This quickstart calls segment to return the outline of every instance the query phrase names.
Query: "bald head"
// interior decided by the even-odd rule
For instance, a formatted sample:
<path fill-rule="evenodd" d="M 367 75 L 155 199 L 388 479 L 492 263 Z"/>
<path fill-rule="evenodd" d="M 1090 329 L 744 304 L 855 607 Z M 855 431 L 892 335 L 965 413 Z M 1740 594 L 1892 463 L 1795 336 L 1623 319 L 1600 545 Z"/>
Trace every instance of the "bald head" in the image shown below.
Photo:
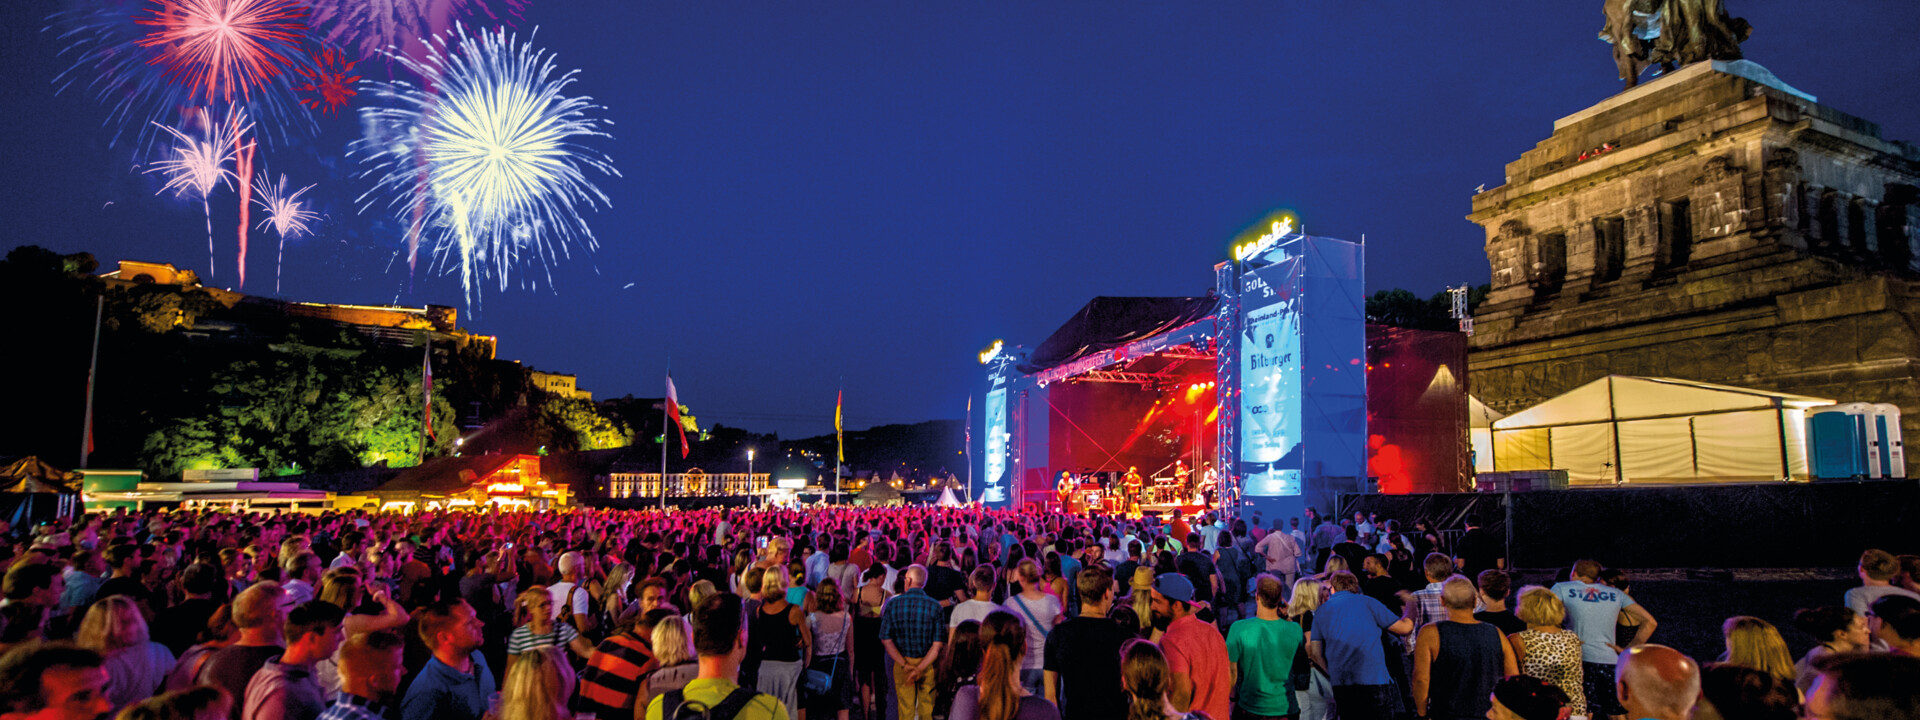
<path fill-rule="evenodd" d="M 1685 718 L 1700 694 L 1701 676 L 1698 664 L 1682 653 L 1664 645 L 1643 645 L 1623 652 L 1620 656 L 1616 672 L 1616 687 L 1620 701 L 1633 717 L 1668 719 Z"/>

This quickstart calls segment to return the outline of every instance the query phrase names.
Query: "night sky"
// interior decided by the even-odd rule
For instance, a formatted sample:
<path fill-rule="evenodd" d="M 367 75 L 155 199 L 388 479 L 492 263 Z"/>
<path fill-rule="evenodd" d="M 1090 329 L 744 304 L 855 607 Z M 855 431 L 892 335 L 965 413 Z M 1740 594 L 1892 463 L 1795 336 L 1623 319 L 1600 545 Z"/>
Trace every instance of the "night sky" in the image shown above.
<path fill-rule="evenodd" d="M 1618 92 L 1598 0 L 1484 3 L 1382 2 L 673 2 L 534 0 L 513 26 L 581 72 L 570 91 L 597 99 L 614 137 L 585 141 L 611 157 L 623 177 L 588 176 L 611 198 L 611 209 L 585 215 L 602 249 L 554 268 L 554 287 L 487 292 L 466 310 L 457 281 L 423 273 L 409 286 L 398 227 L 381 209 L 358 214 L 354 199 L 367 188 L 344 149 L 360 130 L 353 113 L 319 119 L 320 134 L 262 150 L 260 164 L 313 190 L 328 220 L 287 248 L 284 297 L 306 301 L 456 305 L 468 329 L 500 337 L 500 357 L 572 374 L 597 396 L 658 396 L 670 360 L 682 400 L 703 420 L 793 436 L 830 432 L 836 386 L 845 385 L 849 427 L 958 417 L 983 376 L 974 354 L 995 338 L 1035 346 L 1094 295 L 1202 295 L 1233 236 L 1275 209 L 1295 210 L 1309 233 L 1368 242 L 1369 290 L 1404 287 L 1426 296 L 1447 284 L 1487 281 L 1482 230 L 1463 219 L 1475 185 L 1500 185 L 1504 164 L 1549 135 L 1553 121 Z M 0 214 L 8 231 L 4 244 L 162 262 L 206 272 L 206 239 L 200 203 L 162 195 L 128 143 L 110 148 L 105 107 L 80 87 L 56 95 L 52 79 L 70 63 L 45 25 L 56 0 L 1 2 Z M 1882 0 L 1728 0 L 1756 29 L 1745 54 L 1824 103 L 1881 124 L 1887 138 L 1920 140 L 1920 4 Z M 235 193 L 217 190 L 212 201 L 223 287 L 233 282 Z M 272 294 L 272 235 L 254 232 L 247 292 Z"/>

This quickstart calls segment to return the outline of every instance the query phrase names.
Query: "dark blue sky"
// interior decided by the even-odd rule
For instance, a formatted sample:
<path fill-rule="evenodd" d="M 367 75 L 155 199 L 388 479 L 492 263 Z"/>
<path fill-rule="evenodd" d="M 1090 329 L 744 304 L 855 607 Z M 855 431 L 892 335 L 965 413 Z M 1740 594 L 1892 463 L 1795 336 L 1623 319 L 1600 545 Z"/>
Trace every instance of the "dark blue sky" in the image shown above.
<path fill-rule="evenodd" d="M 1508 3 L 1352 2 L 633 2 L 625 0 L 535 0 L 516 26 L 581 74 L 573 89 L 604 104 L 614 138 L 589 141 L 612 158 L 624 177 L 596 179 L 613 208 L 586 216 L 603 248 L 555 269 L 557 290 L 489 292 L 465 325 L 500 337 L 500 356 L 575 375 L 599 396 L 656 395 L 670 356 L 682 398 L 702 419 L 794 436 L 830 431 L 835 387 L 844 380 L 850 427 L 958 416 L 981 374 L 973 354 L 995 337 L 1033 346 L 1094 295 L 1199 295 L 1233 235 L 1275 208 L 1296 210 L 1311 233 L 1368 242 L 1369 289 L 1405 287 L 1426 295 L 1449 283 L 1486 281 L 1481 229 L 1464 220 L 1474 186 L 1500 184 L 1504 164 L 1549 134 L 1553 121 L 1617 92 L 1597 0 Z M 0 209 L 11 245 L 28 244 L 205 269 L 205 232 L 197 203 L 153 196 L 159 182 L 134 170 L 131 147 L 109 147 L 103 106 L 84 92 L 53 93 L 52 79 L 67 64 L 43 26 L 55 0 L 13 0 L 0 7 L 0 98 Z M 1920 5 L 1882 0 L 1728 1 L 1757 28 L 1746 54 L 1825 103 L 1882 124 L 1889 138 L 1920 140 Z M 312 301 L 462 305 L 456 281 L 425 276 L 410 295 L 393 225 L 351 203 L 366 186 L 342 155 L 358 124 L 347 115 L 323 120 L 317 139 L 263 152 L 263 164 L 315 189 L 329 220 L 287 250 L 285 297 Z M 234 195 L 221 191 L 212 202 L 223 267 L 232 270 Z M 248 292 L 271 291 L 271 236 L 255 233 Z"/>

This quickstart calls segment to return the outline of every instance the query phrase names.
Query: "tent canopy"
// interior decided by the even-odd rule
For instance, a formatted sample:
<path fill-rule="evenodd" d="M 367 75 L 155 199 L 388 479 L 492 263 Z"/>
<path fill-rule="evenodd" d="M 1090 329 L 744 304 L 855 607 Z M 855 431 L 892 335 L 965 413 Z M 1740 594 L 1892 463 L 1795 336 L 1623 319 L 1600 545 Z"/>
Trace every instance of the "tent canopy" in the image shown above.
<path fill-rule="evenodd" d="M 1665 378 L 1608 375 L 1528 409 L 1491 422 L 1490 462 L 1499 471 L 1565 469 L 1572 484 L 1655 483 L 1686 483 L 1775 480 L 1806 475 L 1805 411 L 1833 401 L 1821 398 Z"/>
<path fill-rule="evenodd" d="M 1113 349 L 1184 326 L 1206 317 L 1218 307 L 1219 301 L 1213 297 L 1102 297 L 1093 299 L 1035 349 L 1020 370 L 1029 373 L 1061 365 L 1092 354 Z"/>
<path fill-rule="evenodd" d="M 1614 375 L 1601 378 L 1520 412 L 1493 421 L 1492 426 L 1496 431 L 1612 422 L 1773 409 L 1776 405 L 1803 410 L 1833 403 L 1828 399 L 1668 378 Z"/>
<path fill-rule="evenodd" d="M 46 493 L 73 494 L 78 492 L 74 484 L 78 479 L 78 474 L 60 470 L 34 456 L 26 456 L 7 464 L 4 470 L 0 470 L 0 493 Z"/>

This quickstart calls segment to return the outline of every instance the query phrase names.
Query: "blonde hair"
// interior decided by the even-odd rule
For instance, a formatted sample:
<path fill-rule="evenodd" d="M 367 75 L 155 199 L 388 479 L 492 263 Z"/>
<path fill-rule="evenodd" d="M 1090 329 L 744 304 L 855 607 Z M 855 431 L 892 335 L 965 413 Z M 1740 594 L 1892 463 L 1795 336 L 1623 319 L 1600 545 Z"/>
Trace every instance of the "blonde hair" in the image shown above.
<path fill-rule="evenodd" d="M 1564 604 L 1550 589 L 1534 586 L 1523 591 L 1516 614 L 1519 619 L 1531 626 L 1560 627 L 1565 620 L 1566 612 Z"/>
<path fill-rule="evenodd" d="M 1728 619 L 1723 626 L 1727 649 L 1723 662 L 1764 672 L 1792 683 L 1796 676 L 1794 662 L 1782 637 L 1775 627 L 1763 619 L 1751 616 L 1735 616 Z"/>
<path fill-rule="evenodd" d="M 1121 648 L 1122 674 L 1130 701 L 1126 718 L 1130 720 L 1164 720 L 1166 716 L 1164 710 L 1166 694 L 1172 690 L 1173 674 L 1162 651 L 1150 641 L 1134 639 L 1126 642 Z"/>
<path fill-rule="evenodd" d="M 77 643 L 83 647 L 94 650 L 104 655 L 110 655 L 121 650 L 146 644 L 150 640 L 149 629 L 136 603 L 126 596 L 114 595 L 98 600 L 86 614 L 76 636 Z"/>
<path fill-rule="evenodd" d="M 350 612 L 361 604 L 364 593 L 359 569 L 350 566 L 331 570 L 321 579 L 319 591 L 316 599 L 331 603 Z"/>
<path fill-rule="evenodd" d="M 697 660 L 697 653 L 693 643 L 693 632 L 686 619 L 678 614 L 662 619 L 655 625 L 651 638 L 651 647 L 655 657 L 663 668 L 683 664 Z"/>
<path fill-rule="evenodd" d="M 513 656 L 502 686 L 499 720 L 566 720 L 572 717 L 565 708 L 574 691 L 577 677 L 558 647 L 548 647 Z"/>
<path fill-rule="evenodd" d="M 1310 579 L 1300 579 L 1294 584 L 1292 597 L 1285 610 L 1287 616 L 1296 618 L 1306 613 L 1316 611 L 1322 600 L 1322 584 L 1318 581 Z"/>
<path fill-rule="evenodd" d="M 780 594 L 788 587 L 788 583 L 787 579 L 770 572 L 763 576 L 759 589 L 762 594 L 768 596 L 769 600 L 774 596 Z"/>
<path fill-rule="evenodd" d="M 1350 564 L 1344 556 L 1336 555 L 1330 555 L 1322 572 L 1322 576 L 1329 577 L 1336 571 L 1351 571 Z"/>
<path fill-rule="evenodd" d="M 1031 558 L 1024 558 L 1017 565 L 1015 571 L 1020 580 L 1023 590 L 1028 589 L 1037 584 L 1041 578 L 1041 572 L 1038 564 Z"/>
<path fill-rule="evenodd" d="M 515 608 L 515 625 L 526 624 L 532 617 L 532 606 L 542 598 L 552 602 L 551 595 L 545 585 L 533 585 L 516 597 Z"/>
<path fill-rule="evenodd" d="M 706 597 L 716 594 L 716 587 L 711 581 L 703 579 L 693 582 L 688 591 L 689 601 L 689 607 L 697 608 Z"/>

